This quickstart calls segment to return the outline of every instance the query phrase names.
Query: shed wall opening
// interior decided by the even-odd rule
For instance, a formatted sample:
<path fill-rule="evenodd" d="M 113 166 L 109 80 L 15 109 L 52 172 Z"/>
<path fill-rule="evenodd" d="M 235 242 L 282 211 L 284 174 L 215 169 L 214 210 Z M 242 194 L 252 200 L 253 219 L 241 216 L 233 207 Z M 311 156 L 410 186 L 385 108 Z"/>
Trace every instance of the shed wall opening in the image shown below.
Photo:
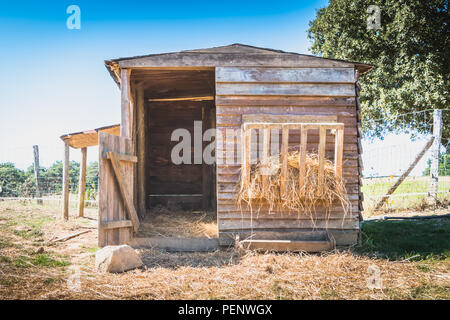
<path fill-rule="evenodd" d="M 205 70 L 143 70 L 133 72 L 132 79 L 144 87 L 145 115 L 145 169 L 146 209 L 150 212 L 155 209 L 162 208 L 172 210 L 183 210 L 190 211 L 197 210 L 210 211 L 216 207 L 215 179 L 215 164 L 210 165 L 198 157 L 198 146 L 202 155 L 204 147 L 211 141 L 203 141 L 203 133 L 210 128 L 215 128 L 215 68 Z M 181 143 L 189 146 L 189 151 L 185 148 L 179 152 L 173 149 Z M 183 158 L 183 163 L 178 163 L 174 157 Z M 182 137 L 176 132 L 182 132 Z M 185 151 L 190 153 L 187 157 Z"/>

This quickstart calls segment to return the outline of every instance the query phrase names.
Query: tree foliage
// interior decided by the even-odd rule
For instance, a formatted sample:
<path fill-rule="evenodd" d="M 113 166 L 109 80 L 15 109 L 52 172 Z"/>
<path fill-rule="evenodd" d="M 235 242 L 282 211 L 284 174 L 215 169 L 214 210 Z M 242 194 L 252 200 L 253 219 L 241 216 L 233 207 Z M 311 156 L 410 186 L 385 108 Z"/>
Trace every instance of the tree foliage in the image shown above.
<path fill-rule="evenodd" d="M 25 171 L 17 168 L 11 163 L 0 163 L 0 197 L 32 197 L 36 195 L 36 184 L 33 164 Z M 42 195 L 50 195 L 61 194 L 62 190 L 63 164 L 61 161 L 57 161 L 48 168 L 40 167 L 40 190 Z M 92 162 L 87 168 L 86 192 L 90 195 L 88 198 L 93 198 L 98 186 L 98 162 Z M 80 168 L 80 164 L 75 161 L 71 161 L 69 165 L 69 188 L 71 193 L 78 193 L 78 184 Z"/>
<path fill-rule="evenodd" d="M 309 37 L 313 42 L 311 51 L 324 57 L 357 61 L 372 64 L 376 66 L 372 71 L 359 79 L 362 87 L 360 100 L 362 108 L 363 132 L 368 136 L 383 136 L 386 132 L 405 131 L 424 133 L 430 130 L 431 112 L 427 112 L 425 117 L 423 110 L 432 109 L 447 109 L 449 104 L 449 63 L 450 49 L 448 23 L 448 0 L 330 0 L 328 7 L 319 9 L 314 20 L 310 22 Z M 381 13 L 381 29 L 376 30 L 368 29 L 366 20 L 374 14 L 368 10 L 369 5 L 378 5 Z M 443 112 L 443 143 L 448 144 L 450 132 L 450 112 Z M 409 115 L 398 117 L 402 114 Z"/>
<path fill-rule="evenodd" d="M 447 150 L 447 153 L 443 153 L 440 155 L 439 166 L 439 170 L 438 172 L 439 176 L 450 176 L 450 150 Z M 425 169 L 423 173 L 424 177 L 430 174 L 431 166 L 431 159 L 428 159 L 427 163 L 427 167 Z"/>
<path fill-rule="evenodd" d="M 20 196 L 23 192 L 24 185 L 26 178 L 25 173 L 21 170 L 15 167 L 13 163 L 2 163 L 0 166 L 0 197 L 16 197 Z"/>

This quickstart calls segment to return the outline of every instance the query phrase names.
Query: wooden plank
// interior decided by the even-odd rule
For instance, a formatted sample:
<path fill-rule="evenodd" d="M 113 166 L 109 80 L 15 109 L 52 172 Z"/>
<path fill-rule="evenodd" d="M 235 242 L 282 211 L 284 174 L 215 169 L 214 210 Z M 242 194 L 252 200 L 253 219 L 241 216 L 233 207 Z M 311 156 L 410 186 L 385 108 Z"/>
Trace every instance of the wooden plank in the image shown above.
<path fill-rule="evenodd" d="M 217 211 L 219 215 L 239 215 L 235 218 L 256 217 L 260 217 L 264 218 L 266 216 L 269 218 L 274 219 L 281 218 L 285 216 L 292 217 L 303 216 L 304 212 L 297 213 L 292 211 L 286 210 L 270 210 L 269 206 L 254 207 L 250 207 L 245 204 L 239 205 L 232 201 L 220 200 L 221 204 Z M 313 213 L 317 218 L 326 218 L 328 213 L 337 217 L 341 217 L 344 212 L 342 208 L 339 204 L 335 204 L 333 207 L 328 210 L 320 206 L 316 207 Z M 357 211 L 358 201 L 350 201 L 353 206 L 350 208 L 348 217 L 352 217 L 354 212 Z"/>
<path fill-rule="evenodd" d="M 132 132 L 131 134 L 132 122 L 130 110 L 130 79 L 131 69 L 120 69 L 121 75 L 121 125 L 120 129 L 122 137 L 127 138 L 131 138 Z"/>
<path fill-rule="evenodd" d="M 244 137 L 243 150 L 242 154 L 244 157 L 242 172 L 243 172 L 243 180 L 242 178 L 243 183 L 242 187 L 244 186 L 248 186 L 250 183 L 250 176 L 251 164 L 250 166 L 251 158 L 251 130 L 249 129 L 244 129 Z"/>
<path fill-rule="evenodd" d="M 338 130 L 336 131 L 335 142 L 335 172 L 336 176 L 340 179 L 342 178 L 343 163 L 344 137 L 344 130 L 342 129 L 343 130 Z"/>
<path fill-rule="evenodd" d="M 251 83 L 241 83 L 237 84 L 221 83 L 216 83 L 216 95 L 222 96 L 225 95 L 271 95 L 282 96 L 286 95 L 293 96 L 328 96 L 353 97 L 355 94 L 354 85 L 350 84 L 283 84 L 273 83 L 269 84 Z"/>
<path fill-rule="evenodd" d="M 35 181 L 36 197 L 38 198 L 37 202 L 38 204 L 42 204 L 43 202 L 41 198 L 42 196 L 40 189 L 40 173 L 39 154 L 39 148 L 38 144 L 33 146 L 34 160 L 34 171 Z"/>
<path fill-rule="evenodd" d="M 263 142 L 262 161 L 268 163 L 268 159 L 270 158 L 270 134 L 271 132 L 269 128 L 265 128 L 263 132 Z M 264 190 L 266 189 L 268 184 L 269 178 L 269 168 L 264 168 L 266 169 L 262 171 L 262 173 L 266 173 L 262 175 L 262 185 Z"/>
<path fill-rule="evenodd" d="M 130 218 L 133 223 L 133 228 L 135 232 L 137 232 L 140 224 L 138 216 L 132 200 L 132 195 L 130 191 L 125 184 L 122 173 L 120 164 L 120 160 L 116 152 L 107 152 L 112 165 L 116 179 L 117 183 L 119 189 L 124 203 Z"/>
<path fill-rule="evenodd" d="M 289 129 L 287 128 L 283 128 L 282 131 L 281 153 L 281 167 L 280 188 L 280 192 L 282 197 L 284 197 L 286 193 L 287 176 L 288 172 L 288 166 L 287 161 L 289 137 Z"/>
<path fill-rule="evenodd" d="M 217 238 L 186 238 L 164 237 L 151 237 L 141 238 L 136 237 L 131 240 L 130 244 L 132 247 L 143 248 L 155 248 L 164 250 L 172 252 L 213 252 L 219 250 L 219 243 Z"/>
<path fill-rule="evenodd" d="M 230 67 L 226 68 L 220 67 L 216 69 L 216 82 L 273 82 L 300 83 L 355 83 L 354 68 L 269 68 L 250 68 Z"/>
<path fill-rule="evenodd" d="M 115 157 L 120 161 L 122 161 L 136 163 L 138 162 L 138 157 L 133 155 L 121 154 L 116 154 Z M 111 160 L 109 152 L 103 152 L 102 154 L 102 158 Z"/>
<path fill-rule="evenodd" d="M 82 148 L 81 151 L 80 176 L 79 174 L 79 197 L 78 216 L 80 217 L 84 217 L 85 195 L 86 179 L 86 175 L 87 153 L 87 148 Z"/>
<path fill-rule="evenodd" d="M 305 181 L 306 171 L 306 159 L 307 149 L 308 131 L 307 127 L 303 126 L 301 126 L 300 144 L 299 159 L 299 188 L 302 189 L 304 185 Z"/>
<path fill-rule="evenodd" d="M 336 205 L 332 210 L 328 210 L 324 208 L 316 208 L 313 212 L 309 213 L 304 211 L 297 212 L 293 211 L 292 212 L 266 211 L 262 209 L 260 210 L 256 204 L 253 211 L 242 210 L 242 211 L 237 208 L 232 212 L 218 212 L 218 219 L 233 219 L 237 220 L 244 219 L 256 219 L 279 220 L 326 220 L 341 220 L 341 222 L 343 218 L 352 218 L 355 216 L 351 213 L 345 215 L 344 210 Z"/>
<path fill-rule="evenodd" d="M 214 96 L 197 96 L 195 97 L 187 97 L 169 98 L 164 98 L 160 99 L 156 98 L 148 99 L 148 101 L 153 102 L 160 101 L 158 102 L 175 101 L 212 101 L 214 100 Z"/>
<path fill-rule="evenodd" d="M 287 96 L 283 97 L 273 96 L 250 96 L 229 95 L 225 96 L 216 96 L 216 107 L 229 107 L 233 106 L 240 107 L 293 107 L 291 108 L 300 107 L 351 107 L 356 109 L 356 104 L 355 97 L 321 97 L 317 96 L 313 97 L 299 96 Z"/>
<path fill-rule="evenodd" d="M 218 222 L 219 231 L 233 230 L 254 229 L 266 229 L 270 228 L 291 229 L 312 229 L 316 228 L 321 229 L 346 229 L 359 230 L 359 218 L 327 220 L 326 219 L 313 221 L 307 219 L 297 220 L 292 219 L 286 220 L 279 219 L 275 220 L 271 219 L 253 219 L 249 217 L 244 219 L 227 219 L 221 218 Z"/>
<path fill-rule="evenodd" d="M 163 68 L 182 69 L 188 67 L 223 67 L 244 66 L 253 67 L 257 66 L 266 67 L 331 67 L 354 68 L 356 64 L 348 62 L 333 60 L 310 56 L 291 53 L 248 53 L 244 54 L 240 53 L 218 53 L 210 54 L 190 52 L 176 52 L 178 53 L 157 54 L 139 58 L 124 59 L 118 62 L 119 68 Z"/>
<path fill-rule="evenodd" d="M 210 176 L 210 169 L 208 164 L 203 160 L 201 165 L 202 167 L 202 192 L 203 196 L 202 203 L 203 210 L 207 211 L 210 207 L 210 197 L 212 186 L 212 180 Z M 211 111 L 210 104 L 206 103 L 202 107 L 202 125 L 204 132 L 210 128 L 211 118 L 210 120 Z M 203 141 L 202 150 L 204 150 L 208 144 L 206 141 Z"/>
<path fill-rule="evenodd" d="M 64 153 L 63 174 L 63 216 L 66 221 L 68 220 L 69 216 L 69 193 L 70 189 L 69 180 L 70 179 L 69 174 L 70 166 L 69 168 L 70 162 L 70 148 L 69 144 L 67 140 L 65 140 L 64 143 Z"/>
<path fill-rule="evenodd" d="M 283 115 L 275 114 L 243 114 L 242 117 L 242 122 L 263 123 L 281 123 L 279 124 L 288 123 L 301 123 L 305 122 L 310 123 L 331 123 L 337 121 L 337 115 L 318 115 L 314 114 L 308 115 L 291 115 L 281 114 Z"/>
<path fill-rule="evenodd" d="M 100 228 L 104 230 L 110 229 L 127 228 L 132 228 L 133 226 L 133 224 L 131 220 L 118 220 L 116 221 L 102 221 L 100 224 Z"/>
<path fill-rule="evenodd" d="M 303 126 L 309 129 L 320 129 L 322 128 L 330 130 L 336 130 L 344 128 L 344 124 L 340 123 L 321 123 L 323 122 L 315 123 L 302 122 L 300 123 L 289 123 L 285 124 L 277 123 L 244 123 L 244 128 L 259 129 L 267 128 L 276 129 L 281 129 L 284 127 L 291 129 L 299 129 Z"/>
<path fill-rule="evenodd" d="M 354 106 L 325 106 L 321 105 L 315 106 L 266 106 L 227 105 L 223 106 L 217 106 L 217 115 L 225 118 L 225 116 L 241 118 L 241 115 L 250 114 L 267 114 L 290 115 L 322 115 L 326 116 L 332 114 L 338 116 L 338 122 L 342 122 L 352 120 L 356 124 L 356 111 Z"/>
<path fill-rule="evenodd" d="M 328 234 L 335 239 L 336 246 L 347 246 L 356 244 L 359 232 L 358 230 L 338 230 L 334 229 L 330 230 L 309 230 L 301 229 L 297 230 L 293 229 L 288 230 L 280 229 L 272 229 L 268 230 L 247 231 L 229 232 L 227 231 L 219 232 L 219 241 L 220 245 L 234 246 L 236 235 L 241 239 L 250 239 L 256 237 L 259 239 L 280 240 L 320 240 L 321 233 Z"/>
<path fill-rule="evenodd" d="M 70 239 L 72 239 L 81 235 L 84 234 L 91 232 L 91 230 L 84 230 L 70 235 L 58 238 L 51 241 L 52 243 L 59 242 L 64 242 Z"/>
<path fill-rule="evenodd" d="M 323 191 L 324 181 L 324 171 L 325 155 L 326 133 L 326 129 L 328 129 L 324 126 L 320 126 L 320 138 L 318 150 L 318 157 L 319 162 L 318 175 L 318 194 L 321 195 Z"/>
<path fill-rule="evenodd" d="M 146 163 L 146 141 L 147 137 L 146 130 L 146 112 L 144 97 L 144 90 L 142 86 L 138 86 L 136 90 L 136 108 L 137 112 L 136 131 L 136 136 L 137 140 L 136 143 L 137 151 L 136 149 L 137 161 L 137 174 L 136 178 L 137 188 L 137 206 L 138 214 L 142 217 L 144 217 L 146 213 L 146 169 L 145 171 Z"/>
<path fill-rule="evenodd" d="M 306 241 L 284 240 L 255 240 L 244 240 L 239 243 L 244 249 L 262 251 L 289 252 L 287 251 L 296 252 L 318 252 L 327 251 L 335 249 L 335 244 L 331 241 Z"/>

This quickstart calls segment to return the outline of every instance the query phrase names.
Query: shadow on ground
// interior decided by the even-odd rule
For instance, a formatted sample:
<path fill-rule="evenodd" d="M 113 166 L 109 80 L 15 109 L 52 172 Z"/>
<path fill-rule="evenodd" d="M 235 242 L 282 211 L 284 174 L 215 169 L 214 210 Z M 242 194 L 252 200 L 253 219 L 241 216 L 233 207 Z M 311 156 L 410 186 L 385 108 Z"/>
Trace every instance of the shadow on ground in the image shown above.
<path fill-rule="evenodd" d="M 390 220 L 370 221 L 363 223 L 361 244 L 355 248 L 356 252 L 361 254 L 386 258 L 393 260 L 402 260 L 406 259 L 410 260 L 437 259 L 443 259 L 450 258 L 450 219 L 434 219 L 432 220 Z"/>

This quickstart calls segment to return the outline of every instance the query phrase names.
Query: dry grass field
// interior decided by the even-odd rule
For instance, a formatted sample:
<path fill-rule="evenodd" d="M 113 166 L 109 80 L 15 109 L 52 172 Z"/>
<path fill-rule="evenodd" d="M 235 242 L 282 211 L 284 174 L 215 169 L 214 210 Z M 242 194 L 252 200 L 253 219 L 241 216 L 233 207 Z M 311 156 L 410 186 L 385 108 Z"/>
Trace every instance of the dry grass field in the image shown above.
<path fill-rule="evenodd" d="M 240 251 L 232 249 L 210 253 L 170 253 L 153 250 L 140 250 L 145 266 L 141 269 L 121 274 L 99 274 L 94 271 L 94 256 L 97 249 L 96 208 L 88 208 L 86 218 L 77 218 L 72 214 L 69 222 L 62 222 L 59 206 L 48 204 L 40 205 L 15 201 L 0 202 L 0 299 L 7 299 L 450 299 L 450 220 L 404 221 L 386 221 L 368 222 L 363 225 L 362 245 L 347 250 L 331 252 L 318 255 L 259 253 Z M 81 231 L 91 231 L 64 242 L 54 242 L 54 240 Z"/>

